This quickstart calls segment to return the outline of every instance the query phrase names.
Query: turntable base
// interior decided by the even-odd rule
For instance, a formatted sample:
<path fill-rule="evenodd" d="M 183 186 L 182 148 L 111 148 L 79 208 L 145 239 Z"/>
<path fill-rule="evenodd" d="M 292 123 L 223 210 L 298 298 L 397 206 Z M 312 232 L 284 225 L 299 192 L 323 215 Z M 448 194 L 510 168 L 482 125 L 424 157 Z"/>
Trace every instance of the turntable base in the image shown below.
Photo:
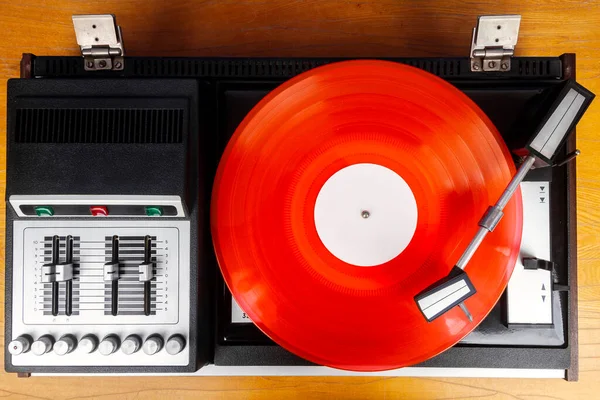
<path fill-rule="evenodd" d="M 112 395 L 118 384 L 119 392 L 139 392 L 145 386 L 144 395 L 159 396 L 166 388 L 184 397 L 231 395 L 233 389 L 234 396 L 257 395 L 284 397 L 303 396 L 330 396 L 343 390 L 348 398 L 380 398 L 385 392 L 386 396 L 415 394 L 423 398 L 451 396 L 460 397 L 494 395 L 500 397 L 545 395 L 549 393 L 558 398 L 592 398 L 600 389 L 597 378 L 599 345 L 595 344 L 599 329 L 596 322 L 600 317 L 594 301 L 599 295 L 594 271 L 597 267 L 596 239 L 594 233 L 600 229 L 596 208 L 599 188 L 594 182 L 600 179 L 594 158 L 585 154 L 600 154 L 596 133 L 592 128 L 600 123 L 596 104 L 578 130 L 578 144 L 584 152 L 578 161 L 579 276 L 580 298 L 580 384 L 567 386 L 564 382 L 544 380 L 492 380 L 473 379 L 447 380 L 385 379 L 362 377 L 350 380 L 337 377 L 302 378 L 294 377 L 275 377 L 268 380 L 254 377 L 197 379 L 183 381 L 166 377 L 142 378 L 105 377 L 101 386 L 93 385 L 95 378 L 30 379 L 21 380 L 4 372 L 0 374 L 0 386 L 25 395 L 34 396 L 44 393 L 46 397 L 97 395 Z M 429 25 L 430 15 L 421 14 L 407 5 L 398 5 L 394 2 L 379 2 L 377 7 L 363 2 L 360 7 L 353 3 L 348 6 L 331 3 L 327 8 L 339 20 L 333 26 L 327 13 L 316 15 L 302 7 L 289 7 L 285 25 L 294 26 L 294 30 L 275 27 L 263 29 L 274 22 L 268 15 L 277 15 L 275 2 L 258 6 L 258 10 L 248 5 L 216 5 L 209 10 L 192 7 L 190 2 L 174 1 L 172 9 L 166 10 L 157 5 L 146 5 L 146 14 L 155 16 L 156 21 L 195 21 L 194 24 L 165 24 L 164 41 L 155 50 L 145 46 L 135 47 L 134 51 L 145 54 L 163 55 L 176 43 L 185 45 L 171 55 L 265 55 L 274 45 L 279 54 L 292 55 L 386 55 L 392 49 L 396 54 L 447 55 L 447 47 L 434 38 Z M 523 4 L 511 1 L 506 4 L 535 20 L 551 25 L 553 29 L 540 29 L 525 41 L 528 55 L 550 51 L 555 55 L 572 49 L 570 39 L 577 31 L 578 78 L 596 92 L 600 87 L 596 73 L 598 57 L 594 49 L 596 27 L 600 11 L 590 8 L 583 15 L 567 2 L 555 2 Z M 66 1 L 59 11 L 45 3 L 32 1 L 26 11 L 17 5 L 5 5 L 0 25 L 13 27 L 6 32 L 5 41 L 0 46 L 6 62 L 2 77 L 18 77 L 18 61 L 23 48 L 39 54 L 64 54 L 64 48 L 72 48 L 72 28 L 64 23 L 74 10 L 83 13 L 94 11 L 78 3 Z M 463 26 L 465 35 L 472 24 L 472 15 L 493 12 L 483 4 L 469 5 L 451 1 L 438 8 L 438 30 L 450 36 L 456 33 L 456 26 Z M 129 29 L 146 32 L 150 29 L 146 20 L 138 17 L 139 5 L 109 1 L 104 4 L 128 21 Z M 251 51 L 246 43 L 232 45 L 232 36 L 242 24 L 251 28 L 249 40 L 256 45 Z M 191 37 L 182 31 L 203 22 L 211 24 L 211 34 Z M 389 31 L 393 18 L 409 20 L 407 29 Z M 357 24 L 370 32 L 370 40 L 360 35 L 347 35 L 347 30 L 355 28 Z M 322 26 L 329 26 L 326 41 L 337 45 L 313 46 L 316 41 L 323 40 Z M 40 15 L 46 15 L 47 30 L 39 31 Z M 231 20 L 231 15 L 244 16 L 244 21 L 222 22 Z M 6 91 L 2 79 L 0 95 L 3 104 Z M 45 37 L 50 31 L 54 40 L 49 47 Z M 256 11 L 257 18 L 248 22 L 247 16 Z M 4 106 L 0 110 L 0 120 L 5 120 L 5 110 Z M 476 376 L 476 371 L 470 371 L 469 376 Z"/>

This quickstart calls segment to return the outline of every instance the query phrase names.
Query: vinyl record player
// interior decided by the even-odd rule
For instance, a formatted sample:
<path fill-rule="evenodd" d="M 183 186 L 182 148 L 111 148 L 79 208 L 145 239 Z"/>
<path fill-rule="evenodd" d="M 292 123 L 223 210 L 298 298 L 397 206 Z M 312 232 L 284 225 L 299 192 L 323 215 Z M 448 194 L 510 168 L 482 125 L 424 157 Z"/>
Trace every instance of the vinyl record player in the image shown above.
<path fill-rule="evenodd" d="M 234 299 L 223 278 L 213 248 L 210 223 L 212 183 L 229 140 L 258 103 L 290 79 L 323 66 L 348 60 L 337 58 L 175 58 L 125 57 L 120 28 L 111 15 L 73 16 L 81 57 L 23 55 L 20 78 L 8 83 L 8 111 L 6 288 L 5 369 L 21 374 L 70 374 L 335 375 L 552 377 L 578 380 L 575 160 L 575 125 L 594 95 L 575 83 L 575 54 L 552 57 L 514 57 L 520 16 L 481 17 L 474 31 L 470 55 L 463 58 L 390 58 L 383 61 L 410 66 L 441 78 L 465 94 L 496 127 L 507 148 L 512 151 L 511 168 L 523 165 L 523 149 L 534 132 L 554 123 L 552 133 L 564 128 L 567 139 L 554 159 L 535 153 L 541 164 L 523 174 L 518 201 L 522 209 L 521 241 L 513 272 L 503 295 L 480 325 L 453 347 L 412 367 L 375 372 L 346 371 L 317 365 L 288 351 L 264 334 Z M 573 89 L 582 100 L 570 109 L 578 97 L 562 104 Z M 340 319 L 355 322 L 352 310 L 346 310 Z M 442 310 L 463 304 L 463 298 Z M 336 340 L 345 341 L 343 329 Z"/>

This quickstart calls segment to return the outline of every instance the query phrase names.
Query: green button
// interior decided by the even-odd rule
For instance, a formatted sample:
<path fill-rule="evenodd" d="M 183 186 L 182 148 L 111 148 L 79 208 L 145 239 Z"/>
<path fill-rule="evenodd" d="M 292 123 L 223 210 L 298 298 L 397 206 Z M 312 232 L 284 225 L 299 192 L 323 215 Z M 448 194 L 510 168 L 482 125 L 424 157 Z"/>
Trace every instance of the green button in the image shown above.
<path fill-rule="evenodd" d="M 144 208 L 147 216 L 162 216 L 163 212 L 162 208 L 160 207 L 153 206 L 149 206 Z"/>
<path fill-rule="evenodd" d="M 54 215 L 54 211 L 52 207 L 48 206 L 38 206 L 34 208 L 37 215 L 38 216 L 52 216 Z"/>

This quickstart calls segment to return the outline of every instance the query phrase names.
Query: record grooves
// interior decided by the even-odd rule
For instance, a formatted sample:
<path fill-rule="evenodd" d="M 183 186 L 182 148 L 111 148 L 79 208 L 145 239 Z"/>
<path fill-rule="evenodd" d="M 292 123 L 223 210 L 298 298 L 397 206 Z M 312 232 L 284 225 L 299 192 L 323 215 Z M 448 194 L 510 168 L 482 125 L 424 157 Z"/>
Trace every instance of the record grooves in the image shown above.
<path fill-rule="evenodd" d="M 286 349 L 317 363 L 346 369 L 377 370 L 399 367 L 423 361 L 453 345 L 473 329 L 495 305 L 509 278 L 519 250 L 522 219 L 519 195 L 512 199 L 499 226 L 485 241 L 466 270 L 479 292 L 466 302 L 475 319 L 471 324 L 456 308 L 430 324 L 422 318 L 412 298 L 433 282 L 447 275 L 476 230 L 477 222 L 489 204 L 493 204 L 515 171 L 506 146 L 489 120 L 468 98 L 446 82 L 420 70 L 384 61 L 348 61 L 321 67 L 298 76 L 273 91 L 254 108 L 238 128 L 221 159 L 213 191 L 211 218 L 214 246 L 223 275 L 236 300 L 261 330 Z"/>

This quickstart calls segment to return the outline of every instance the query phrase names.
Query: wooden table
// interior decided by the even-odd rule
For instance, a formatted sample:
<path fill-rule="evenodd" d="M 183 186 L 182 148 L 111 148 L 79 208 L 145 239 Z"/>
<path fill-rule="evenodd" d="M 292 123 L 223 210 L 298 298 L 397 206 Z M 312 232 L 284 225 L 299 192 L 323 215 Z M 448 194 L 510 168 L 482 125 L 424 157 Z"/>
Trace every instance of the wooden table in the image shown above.
<path fill-rule="evenodd" d="M 114 13 L 123 29 L 127 55 L 199 56 L 467 56 L 470 47 L 471 31 L 479 14 L 520 13 L 523 17 L 516 55 L 555 56 L 565 52 L 577 52 L 578 80 L 600 96 L 600 1 L 564 0 L 542 1 L 505 0 L 501 6 L 490 0 L 447 0 L 441 1 L 355 0 L 335 1 L 267 0 L 245 1 L 232 0 L 182 1 L 65 1 L 61 2 L 0 0 L 0 127 L 1 142 L 5 147 L 6 78 L 18 77 L 21 52 L 29 52 L 39 55 L 78 55 L 71 20 L 71 14 Z M 118 398 L 122 399 L 203 398 L 349 398 L 480 399 L 591 399 L 600 397 L 600 101 L 596 100 L 578 127 L 578 147 L 583 151 L 578 160 L 578 214 L 580 383 L 568 383 L 562 380 L 365 378 L 276 378 L 272 377 L 214 378 L 133 377 L 129 378 L 42 378 L 18 379 L 14 374 L 0 373 L 0 397 L 13 400 L 26 399 Z M 6 153 L 4 147 L 0 153 L 0 180 L 4 190 Z M 4 248 L 5 233 L 0 231 L 0 248 Z M 4 203 L 0 207 L 0 217 L 4 226 Z M 4 269 L 4 256 L 2 252 L 0 264 Z"/>

